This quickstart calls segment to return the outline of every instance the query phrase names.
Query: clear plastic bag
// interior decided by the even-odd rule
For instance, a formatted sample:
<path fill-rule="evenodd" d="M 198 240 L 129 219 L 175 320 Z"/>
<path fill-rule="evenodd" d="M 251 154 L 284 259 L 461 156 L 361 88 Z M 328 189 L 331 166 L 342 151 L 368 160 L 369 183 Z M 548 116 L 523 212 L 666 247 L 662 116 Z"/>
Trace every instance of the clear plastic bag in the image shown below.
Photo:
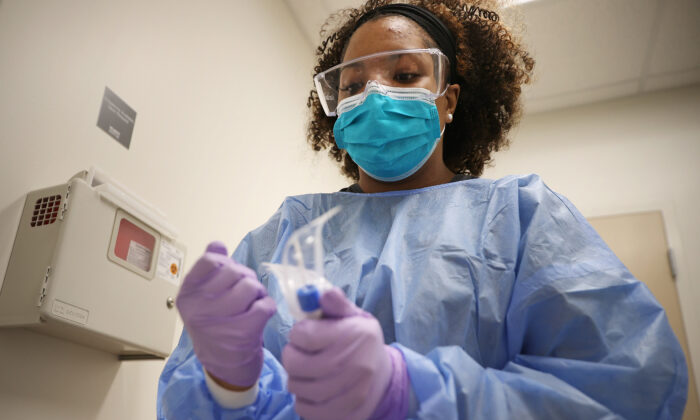
<path fill-rule="evenodd" d="M 295 320 L 320 317 L 320 311 L 317 307 L 317 301 L 321 294 L 333 286 L 324 276 L 324 256 L 322 236 L 323 228 L 327 221 L 340 211 L 340 206 L 331 209 L 301 228 L 292 233 L 284 247 L 281 264 L 263 263 L 263 268 L 270 271 L 279 283 L 286 302 L 292 315 Z"/>

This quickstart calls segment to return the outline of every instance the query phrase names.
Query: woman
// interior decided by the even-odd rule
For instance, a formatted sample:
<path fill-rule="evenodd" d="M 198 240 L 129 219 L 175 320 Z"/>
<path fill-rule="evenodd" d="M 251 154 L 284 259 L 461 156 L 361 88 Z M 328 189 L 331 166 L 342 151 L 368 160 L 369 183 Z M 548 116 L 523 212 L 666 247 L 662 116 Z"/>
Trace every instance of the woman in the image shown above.
<path fill-rule="evenodd" d="M 341 22 L 319 47 L 316 86 L 308 102 L 313 113 L 308 136 L 315 151 L 327 148 L 355 184 L 338 193 L 289 197 L 266 224 L 247 235 L 230 259 L 224 246 L 213 242 L 187 275 L 177 300 L 186 330 L 160 377 L 158 418 L 381 419 L 424 418 L 448 419 L 567 418 L 680 418 L 686 400 L 687 376 L 684 356 L 660 306 L 642 284 L 635 280 L 570 203 L 546 187 L 537 176 L 510 177 L 495 181 L 478 179 L 491 153 L 506 144 L 506 134 L 518 118 L 520 86 L 528 81 L 534 63 L 484 2 L 468 5 L 458 1 L 415 1 L 410 5 L 371 0 L 361 7 L 335 16 Z M 293 323 L 276 282 L 261 267 L 262 262 L 280 262 L 282 248 L 291 232 L 338 204 L 344 208 L 324 229 L 325 274 L 336 287 L 320 297 L 324 318 Z"/>

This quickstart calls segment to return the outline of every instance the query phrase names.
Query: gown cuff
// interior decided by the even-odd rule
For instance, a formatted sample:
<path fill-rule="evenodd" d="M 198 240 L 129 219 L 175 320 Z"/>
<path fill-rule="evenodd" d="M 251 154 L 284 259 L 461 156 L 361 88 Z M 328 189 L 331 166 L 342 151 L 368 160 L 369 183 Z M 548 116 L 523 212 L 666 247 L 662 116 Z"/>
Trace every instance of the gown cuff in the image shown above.
<path fill-rule="evenodd" d="M 229 390 L 217 384 L 205 370 L 204 373 L 205 381 L 209 391 L 217 403 L 224 408 L 229 409 L 235 409 L 250 405 L 255 402 L 258 394 L 259 382 L 259 378 L 250 389 L 243 391 L 235 391 Z"/>

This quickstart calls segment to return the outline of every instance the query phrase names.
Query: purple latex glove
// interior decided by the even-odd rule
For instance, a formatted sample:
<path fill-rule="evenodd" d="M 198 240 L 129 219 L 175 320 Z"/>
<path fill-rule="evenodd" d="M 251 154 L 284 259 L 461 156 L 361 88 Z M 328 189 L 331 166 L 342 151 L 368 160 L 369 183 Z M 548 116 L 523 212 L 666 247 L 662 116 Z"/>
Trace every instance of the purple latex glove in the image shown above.
<path fill-rule="evenodd" d="M 405 418 L 408 408 L 408 378 L 405 362 L 399 350 L 384 344 L 382 329 L 378 321 L 370 314 L 361 310 L 346 298 L 340 289 L 335 288 L 323 294 L 320 301 L 324 318 L 319 320 L 304 320 L 294 325 L 289 336 L 289 343 L 284 349 L 282 355 L 283 364 L 288 374 L 288 390 L 296 396 L 295 411 L 306 420 L 329 419 L 365 420 L 369 418 L 394 419 Z"/>
<path fill-rule="evenodd" d="M 192 341 L 195 353 L 203 366 L 210 375 L 232 385 L 246 387 L 254 385 L 259 376 L 263 365 L 262 336 L 263 328 L 268 320 L 276 311 L 275 301 L 268 296 L 264 287 L 258 280 L 255 272 L 228 257 L 225 245 L 219 242 L 212 242 L 207 248 L 206 252 L 195 264 L 185 278 L 176 300 L 185 327 Z"/>

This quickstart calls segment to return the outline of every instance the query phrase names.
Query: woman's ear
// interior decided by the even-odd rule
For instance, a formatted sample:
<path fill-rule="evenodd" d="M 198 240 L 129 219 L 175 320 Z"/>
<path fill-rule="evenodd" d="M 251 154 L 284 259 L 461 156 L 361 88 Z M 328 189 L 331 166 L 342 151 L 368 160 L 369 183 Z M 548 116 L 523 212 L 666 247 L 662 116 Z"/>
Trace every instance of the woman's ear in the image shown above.
<path fill-rule="evenodd" d="M 461 89 L 459 84 L 452 84 L 448 86 L 448 87 L 445 93 L 445 97 L 447 100 L 447 113 L 454 115 L 460 93 L 460 89 Z"/>

